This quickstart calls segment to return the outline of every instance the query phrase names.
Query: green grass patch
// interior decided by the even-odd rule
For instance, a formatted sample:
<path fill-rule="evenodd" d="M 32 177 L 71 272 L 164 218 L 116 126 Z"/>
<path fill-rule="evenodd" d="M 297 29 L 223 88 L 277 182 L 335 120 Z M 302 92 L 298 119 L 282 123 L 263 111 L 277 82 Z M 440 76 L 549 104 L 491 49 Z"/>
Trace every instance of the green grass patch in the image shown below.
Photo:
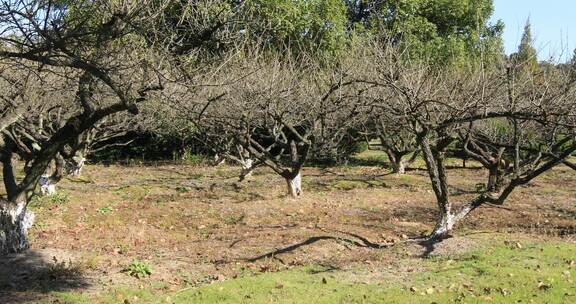
<path fill-rule="evenodd" d="M 45 207 L 49 207 L 57 205 L 63 205 L 69 202 L 69 195 L 67 192 L 63 191 L 59 191 L 50 195 L 43 196 L 39 195 L 34 197 L 31 202 L 30 205 L 32 207 L 39 207 L 37 208 Z"/>
<path fill-rule="evenodd" d="M 576 245 L 567 243 L 509 243 L 489 246 L 481 251 L 466 254 L 454 259 L 441 258 L 415 259 L 406 262 L 422 271 L 393 274 L 366 276 L 358 282 L 358 274 L 378 272 L 378 268 L 372 269 L 357 269 L 342 271 L 327 269 L 317 266 L 301 267 L 274 273 L 250 274 L 234 279 L 202 286 L 185 288 L 177 292 L 159 294 L 151 290 L 135 290 L 115 289 L 97 298 L 88 298 L 72 292 L 54 294 L 66 303 L 115 303 L 136 297 L 139 303 L 576 303 L 576 264 Z"/>

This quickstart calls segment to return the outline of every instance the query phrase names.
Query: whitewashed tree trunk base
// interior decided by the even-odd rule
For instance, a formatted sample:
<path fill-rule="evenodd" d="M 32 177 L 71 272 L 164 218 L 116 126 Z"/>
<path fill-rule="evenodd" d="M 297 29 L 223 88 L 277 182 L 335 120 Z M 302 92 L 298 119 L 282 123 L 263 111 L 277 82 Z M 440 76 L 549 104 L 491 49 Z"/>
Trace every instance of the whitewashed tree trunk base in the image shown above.
<path fill-rule="evenodd" d="M 214 157 L 214 166 L 219 166 L 224 164 L 226 160 L 226 158 L 225 157 L 221 157 L 219 154 L 215 154 Z"/>
<path fill-rule="evenodd" d="M 457 212 L 452 212 L 452 206 L 453 205 L 449 204 L 446 209 L 449 210 L 443 214 L 441 214 L 439 218 L 433 231 L 430 236 L 430 239 L 443 239 L 451 236 L 454 226 L 457 223 L 464 219 L 473 210 L 481 204 L 482 196 L 475 199 L 464 204 L 463 204 Z"/>
<path fill-rule="evenodd" d="M 241 182 L 245 180 L 247 178 L 251 177 L 253 172 L 255 168 L 254 163 L 252 159 L 246 159 L 242 161 L 242 168 L 240 173 L 239 180 Z"/>
<path fill-rule="evenodd" d="M 83 157 L 81 157 L 78 161 L 74 161 L 76 162 L 74 166 L 73 166 L 70 174 L 74 177 L 79 177 L 84 166 L 86 159 Z"/>
<path fill-rule="evenodd" d="M 56 193 L 56 184 L 54 184 L 50 177 L 46 175 L 42 175 L 39 180 L 40 188 L 42 195 L 47 196 L 51 195 Z"/>
<path fill-rule="evenodd" d="M 0 256 L 5 254 L 21 252 L 29 248 L 27 232 L 34 222 L 34 214 L 26 209 L 26 203 L 13 204 L 4 201 L 0 201 Z"/>
<path fill-rule="evenodd" d="M 449 237 L 451 235 L 455 221 L 454 217 L 450 214 L 444 214 L 438 220 L 434 229 L 430 236 L 430 239 L 434 239 L 439 240 Z"/>
<path fill-rule="evenodd" d="M 302 191 L 301 174 L 299 173 L 292 179 L 286 179 L 289 193 L 293 198 L 297 198 L 302 195 Z"/>
<path fill-rule="evenodd" d="M 401 174 L 401 175 L 406 173 L 406 163 L 403 161 L 401 161 L 398 166 L 397 170 L 397 174 Z"/>

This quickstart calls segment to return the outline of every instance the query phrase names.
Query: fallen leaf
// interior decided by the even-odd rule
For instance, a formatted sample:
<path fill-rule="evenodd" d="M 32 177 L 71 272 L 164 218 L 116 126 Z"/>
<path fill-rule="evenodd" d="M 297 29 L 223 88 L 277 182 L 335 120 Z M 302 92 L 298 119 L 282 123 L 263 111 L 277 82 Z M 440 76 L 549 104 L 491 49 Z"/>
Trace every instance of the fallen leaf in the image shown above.
<path fill-rule="evenodd" d="M 537 286 L 538 286 L 538 289 L 543 290 L 547 290 L 551 288 L 551 286 L 547 284 L 543 283 L 545 282 L 540 281 Z"/>

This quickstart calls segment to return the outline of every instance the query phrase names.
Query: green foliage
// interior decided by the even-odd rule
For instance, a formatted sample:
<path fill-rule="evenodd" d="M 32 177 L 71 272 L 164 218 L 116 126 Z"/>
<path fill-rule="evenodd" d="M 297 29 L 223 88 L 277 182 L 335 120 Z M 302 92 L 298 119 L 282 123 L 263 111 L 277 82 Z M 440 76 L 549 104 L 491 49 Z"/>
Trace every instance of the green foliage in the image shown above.
<path fill-rule="evenodd" d="M 122 271 L 126 273 L 130 276 L 135 277 L 139 279 L 144 278 L 151 275 L 152 273 L 151 269 L 149 265 L 143 262 L 136 260 L 134 260 Z"/>
<path fill-rule="evenodd" d="M 235 0 L 203 1 L 196 1 L 178 0 L 169 2 L 162 10 L 162 16 L 159 20 L 157 28 L 151 27 L 147 39 L 155 40 L 164 45 L 172 55 L 181 56 L 182 62 L 196 63 L 199 57 L 208 57 L 218 55 L 227 49 L 229 45 L 238 42 L 232 37 L 228 37 L 229 33 L 236 32 L 233 21 L 237 4 Z"/>
<path fill-rule="evenodd" d="M 57 192 L 43 198 L 50 204 L 58 204 L 58 205 L 66 203 L 69 201 L 69 197 L 68 193 L 64 192 L 60 191 L 62 192 Z"/>
<path fill-rule="evenodd" d="M 362 20 L 375 36 L 379 37 L 386 43 L 401 44 L 407 48 L 406 58 L 413 60 L 422 60 L 440 65 L 471 66 L 477 65 L 481 58 L 486 63 L 497 62 L 503 55 L 503 51 L 501 35 L 504 27 L 503 23 L 499 21 L 492 25 L 489 20 L 493 12 L 493 0 L 388 0 L 377 6 L 372 7 L 371 17 L 364 17 Z M 355 3 L 364 3 L 367 1 L 360 1 Z"/>
<path fill-rule="evenodd" d="M 110 207 L 104 207 L 96 209 L 97 212 L 101 214 L 107 214 L 112 212 L 114 210 Z"/>
<path fill-rule="evenodd" d="M 524 29 L 519 47 L 517 52 L 511 55 L 511 59 L 514 64 L 519 67 L 519 69 L 527 72 L 533 75 L 538 74 L 541 70 L 538 63 L 537 58 L 537 54 L 536 50 L 533 46 L 533 41 L 531 29 L 531 24 L 529 18 L 526 22 Z"/>
<path fill-rule="evenodd" d="M 243 221 L 245 217 L 245 214 L 241 213 L 243 214 L 234 215 L 234 214 L 226 216 L 223 220 L 228 225 L 234 225 L 241 224 Z"/>
<path fill-rule="evenodd" d="M 190 147 L 186 147 L 180 152 L 173 151 L 173 161 L 181 161 L 187 163 L 187 164 L 196 165 L 200 164 L 206 161 L 206 157 L 203 155 L 193 153 L 193 152 Z"/>
<path fill-rule="evenodd" d="M 36 196 L 31 203 L 32 206 L 43 206 L 62 205 L 68 202 L 69 202 L 69 196 L 68 192 L 60 191 L 46 196 Z"/>
<path fill-rule="evenodd" d="M 368 150 L 368 143 L 364 141 L 358 141 L 355 143 L 355 147 L 353 153 L 358 154 L 358 153 L 362 153 Z"/>
<path fill-rule="evenodd" d="M 346 28 L 347 20 L 346 9 L 342 0 L 312 0 L 308 1 L 300 0 L 254 0 L 246 4 L 246 19 L 245 29 L 248 39 L 262 45 L 267 49 L 281 53 L 288 51 L 296 54 L 302 51 L 314 53 L 322 57 L 332 57 L 341 53 L 346 45 Z"/>
<path fill-rule="evenodd" d="M 189 187 L 185 186 L 178 186 L 174 189 L 178 192 L 181 193 L 187 193 L 189 192 L 193 190 Z"/>

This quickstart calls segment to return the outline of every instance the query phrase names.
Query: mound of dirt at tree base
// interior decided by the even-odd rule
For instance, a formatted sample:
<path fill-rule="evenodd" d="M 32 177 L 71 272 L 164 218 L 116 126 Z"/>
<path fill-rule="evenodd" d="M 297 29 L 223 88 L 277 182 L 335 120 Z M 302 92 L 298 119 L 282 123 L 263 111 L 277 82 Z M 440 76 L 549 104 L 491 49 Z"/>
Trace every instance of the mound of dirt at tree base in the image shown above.
<path fill-rule="evenodd" d="M 406 244 L 409 253 L 414 256 L 425 257 L 437 257 L 452 258 L 479 249 L 481 246 L 480 241 L 473 238 L 457 236 L 438 241 L 426 241 L 428 240 L 410 242 Z"/>

